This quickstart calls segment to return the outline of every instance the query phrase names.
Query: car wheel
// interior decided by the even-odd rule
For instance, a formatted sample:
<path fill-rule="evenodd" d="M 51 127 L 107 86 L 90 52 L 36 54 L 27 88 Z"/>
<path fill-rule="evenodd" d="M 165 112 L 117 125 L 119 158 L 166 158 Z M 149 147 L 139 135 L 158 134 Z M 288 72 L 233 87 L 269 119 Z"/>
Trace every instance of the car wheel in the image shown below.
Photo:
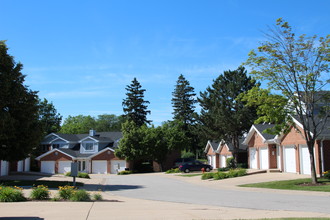
<path fill-rule="evenodd" d="M 191 171 L 189 169 L 185 169 L 184 171 L 185 173 L 189 173 Z"/>
<path fill-rule="evenodd" d="M 206 172 L 210 172 L 210 168 L 207 167 L 205 170 Z"/>

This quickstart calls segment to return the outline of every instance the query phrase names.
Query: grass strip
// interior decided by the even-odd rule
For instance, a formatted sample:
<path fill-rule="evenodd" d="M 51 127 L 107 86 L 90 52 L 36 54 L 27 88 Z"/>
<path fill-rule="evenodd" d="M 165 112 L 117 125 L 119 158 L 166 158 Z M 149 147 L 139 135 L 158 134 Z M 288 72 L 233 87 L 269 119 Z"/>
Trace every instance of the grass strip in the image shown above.
<path fill-rule="evenodd" d="M 245 187 L 266 188 L 275 189 L 292 190 L 313 191 L 330 192 L 330 180 L 326 179 L 318 179 L 319 183 L 315 185 L 311 184 L 311 179 L 309 178 L 305 178 L 307 179 L 299 179 L 291 180 L 277 181 L 258 183 L 250 184 L 238 185 L 241 187 Z"/>

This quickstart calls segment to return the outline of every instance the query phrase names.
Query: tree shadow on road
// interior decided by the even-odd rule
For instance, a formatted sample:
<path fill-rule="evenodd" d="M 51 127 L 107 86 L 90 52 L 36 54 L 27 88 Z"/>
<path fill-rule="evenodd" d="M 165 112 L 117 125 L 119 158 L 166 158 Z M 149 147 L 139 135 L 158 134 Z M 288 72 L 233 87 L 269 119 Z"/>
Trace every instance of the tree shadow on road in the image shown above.
<path fill-rule="evenodd" d="M 143 186 L 137 185 L 110 185 L 106 186 L 104 190 L 107 191 L 117 191 L 128 190 L 137 189 L 144 188 Z"/>

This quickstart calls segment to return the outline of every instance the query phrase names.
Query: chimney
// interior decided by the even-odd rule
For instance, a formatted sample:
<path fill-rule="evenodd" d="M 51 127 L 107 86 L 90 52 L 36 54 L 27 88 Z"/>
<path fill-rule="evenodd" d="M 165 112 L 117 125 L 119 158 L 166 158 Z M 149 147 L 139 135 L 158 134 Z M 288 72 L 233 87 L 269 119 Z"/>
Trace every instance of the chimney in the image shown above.
<path fill-rule="evenodd" d="M 92 129 L 89 131 L 89 136 L 95 136 L 96 135 L 96 131 Z"/>

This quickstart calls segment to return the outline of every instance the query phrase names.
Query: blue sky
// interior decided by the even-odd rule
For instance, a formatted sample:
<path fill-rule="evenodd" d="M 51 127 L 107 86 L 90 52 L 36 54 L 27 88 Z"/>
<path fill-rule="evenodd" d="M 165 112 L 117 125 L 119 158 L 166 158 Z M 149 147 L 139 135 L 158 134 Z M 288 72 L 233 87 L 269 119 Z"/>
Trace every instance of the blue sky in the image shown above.
<path fill-rule="evenodd" d="M 325 36 L 330 31 L 330 1 L 324 0 L 305 1 L 269 0 L 218 0 L 214 1 L 174 0 L 134 1 L 66 0 L 46 1 L 0 0 L 1 11 L 0 16 L 0 40 L 7 40 L 7 45 L 10 49 L 9 53 L 24 65 L 23 73 L 27 75 L 26 84 L 33 90 L 39 91 L 39 96 L 53 102 L 59 113 L 65 118 L 69 115 L 75 116 L 80 114 L 96 116 L 100 114 L 122 114 L 122 101 L 125 97 L 125 87 L 136 77 L 146 90 L 145 97 L 150 103 L 151 115 L 147 117 L 157 125 L 164 121 L 172 119 L 171 97 L 178 75 L 183 74 L 194 88 L 197 94 L 211 84 L 214 79 L 225 70 L 235 69 L 246 60 L 248 52 L 264 39 L 262 31 L 267 30 L 267 25 L 274 25 L 277 18 L 282 17 L 290 23 L 298 34 Z"/>

